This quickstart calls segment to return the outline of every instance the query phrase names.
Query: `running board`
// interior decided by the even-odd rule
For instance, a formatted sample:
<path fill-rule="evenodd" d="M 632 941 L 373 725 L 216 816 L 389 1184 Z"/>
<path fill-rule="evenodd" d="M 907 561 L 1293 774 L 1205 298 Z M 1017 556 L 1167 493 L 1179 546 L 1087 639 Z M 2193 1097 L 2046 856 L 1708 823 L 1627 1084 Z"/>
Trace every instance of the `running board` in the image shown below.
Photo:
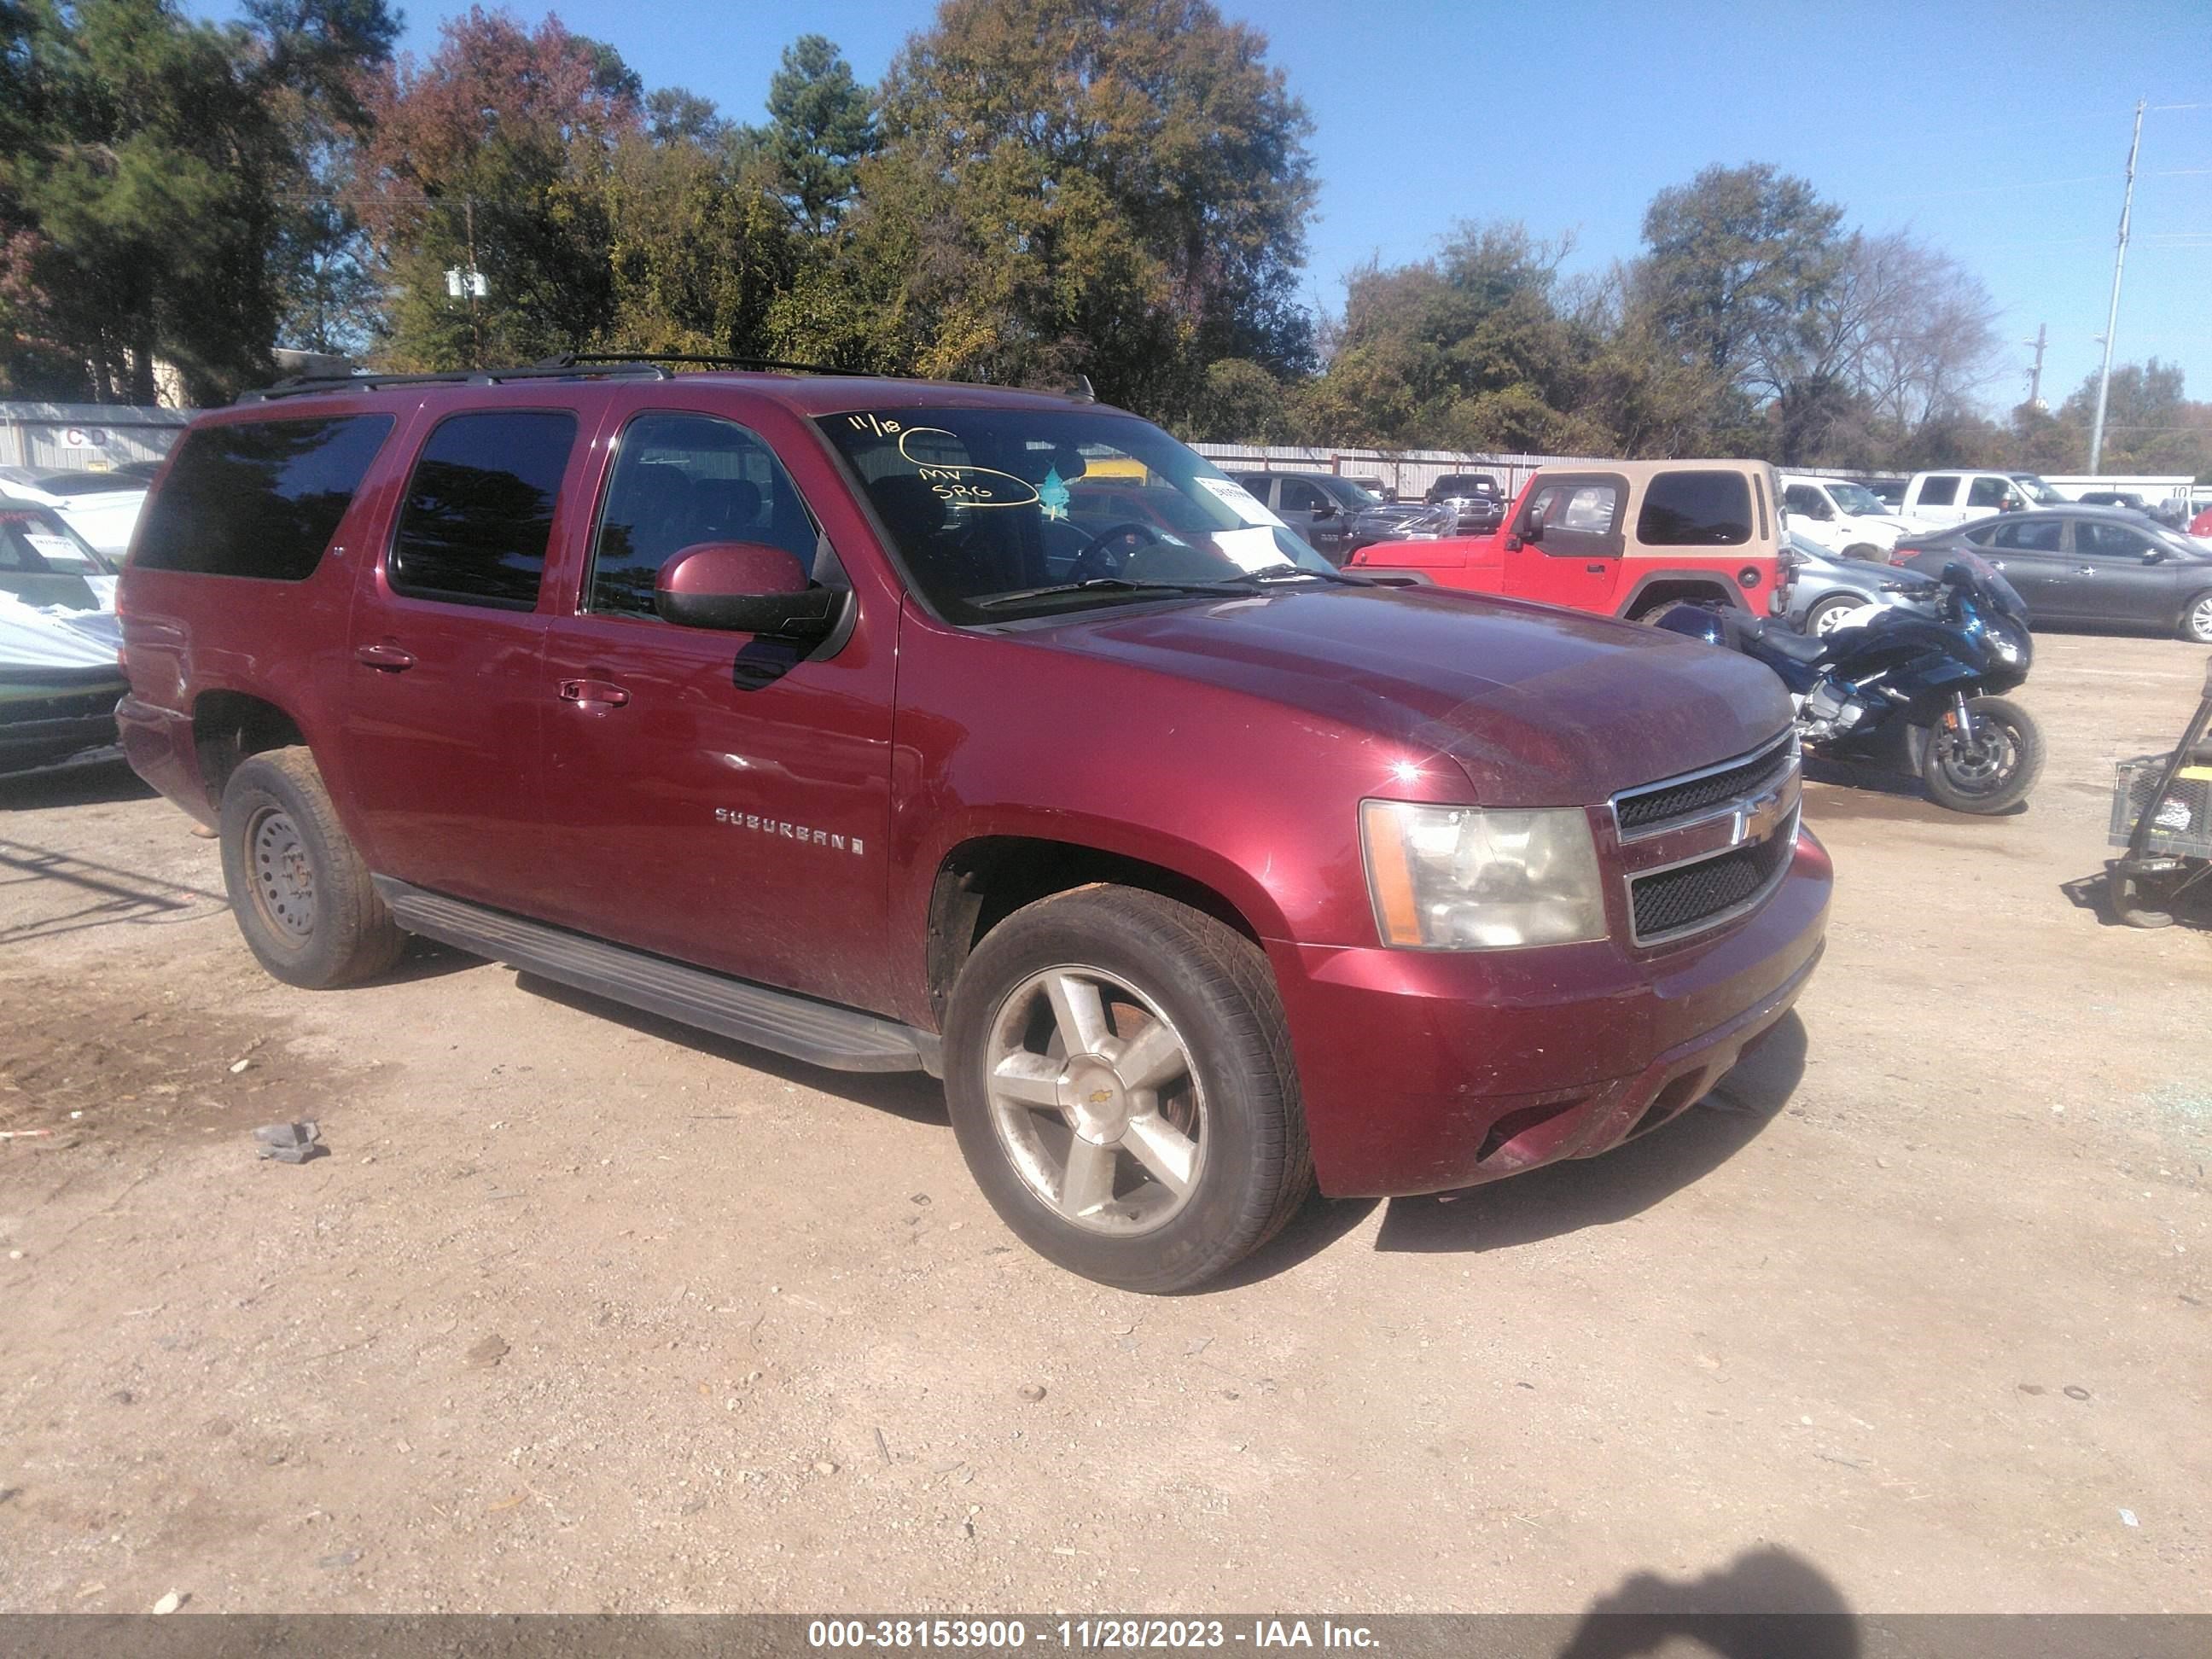
<path fill-rule="evenodd" d="M 941 1077 L 940 1040 L 936 1035 L 866 1013 L 755 984 L 410 885 L 390 877 L 375 876 L 373 884 L 401 928 L 614 1001 L 828 1069 L 854 1072 L 923 1071 Z"/>

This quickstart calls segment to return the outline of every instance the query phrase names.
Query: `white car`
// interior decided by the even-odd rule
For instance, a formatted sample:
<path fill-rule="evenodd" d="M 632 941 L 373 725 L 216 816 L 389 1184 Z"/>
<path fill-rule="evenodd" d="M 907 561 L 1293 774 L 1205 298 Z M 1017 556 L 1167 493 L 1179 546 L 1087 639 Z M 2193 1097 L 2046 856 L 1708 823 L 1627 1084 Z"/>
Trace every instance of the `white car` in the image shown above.
<path fill-rule="evenodd" d="M 119 562 L 125 555 L 149 488 L 144 477 L 96 472 L 75 472 L 24 475 L 11 467 L 9 477 L 0 477 L 0 495 L 51 508 L 100 554 Z"/>
<path fill-rule="evenodd" d="M 1926 520 L 1932 527 L 1945 528 L 2007 512 L 2071 506 L 2075 503 L 2033 472 L 1958 469 L 1916 473 L 1908 483 L 1900 511 L 1905 515 Z"/>
<path fill-rule="evenodd" d="M 1786 474 L 1780 477 L 1789 529 L 1834 556 L 1863 560 L 1878 559 L 1891 550 L 1899 538 L 1942 527 L 1935 522 L 1894 513 L 1865 486 L 1842 479 Z"/>

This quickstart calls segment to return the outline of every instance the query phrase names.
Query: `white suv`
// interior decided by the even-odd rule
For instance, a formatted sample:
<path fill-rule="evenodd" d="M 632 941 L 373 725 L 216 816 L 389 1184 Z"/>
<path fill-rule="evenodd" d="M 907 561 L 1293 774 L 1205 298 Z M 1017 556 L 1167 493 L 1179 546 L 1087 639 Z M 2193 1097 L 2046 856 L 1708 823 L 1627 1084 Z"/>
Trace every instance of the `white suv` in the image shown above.
<path fill-rule="evenodd" d="M 1784 474 L 1780 479 L 1790 530 L 1832 554 L 1845 557 L 1877 560 L 1890 551 L 1899 538 L 1938 527 L 1933 522 L 1896 514 L 1863 485 L 1837 478 Z"/>

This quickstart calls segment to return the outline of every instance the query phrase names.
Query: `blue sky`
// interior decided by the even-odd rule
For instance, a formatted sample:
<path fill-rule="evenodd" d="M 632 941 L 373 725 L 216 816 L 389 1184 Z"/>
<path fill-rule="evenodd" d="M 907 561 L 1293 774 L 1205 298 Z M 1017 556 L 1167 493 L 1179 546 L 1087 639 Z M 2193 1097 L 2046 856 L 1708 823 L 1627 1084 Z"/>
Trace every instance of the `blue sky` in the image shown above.
<path fill-rule="evenodd" d="M 2054 404 L 2098 365 L 2132 106 L 2148 99 L 2115 361 L 2155 356 L 2183 364 L 2192 394 L 2212 398 L 2212 4 L 2195 0 L 2148 3 L 1871 6 L 1846 0 L 1816 5 L 1482 5 L 1326 0 L 1216 0 L 1227 14 L 1256 23 L 1317 125 L 1312 145 L 1323 188 L 1307 270 L 1310 293 L 1334 309 L 1344 273 L 1372 255 L 1390 263 L 1424 256 L 1455 219 L 1519 218 L 1540 235 L 1575 233 L 1577 265 L 1597 266 L 1636 252 L 1643 210 L 1654 192 L 1714 162 L 1770 161 L 1805 176 L 1865 228 L 1910 228 L 1976 271 L 2003 311 L 2004 373 L 1984 394 L 2000 408 L 2025 394 L 2030 337 L 2048 325 L 2045 395 Z M 829 33 L 871 81 L 934 9 L 924 1 L 817 0 L 807 6 L 644 6 L 619 0 L 566 0 L 553 7 L 572 29 L 611 41 L 650 86 L 688 85 L 739 119 L 757 120 L 781 47 L 801 31 Z M 408 7 L 407 48 L 434 50 L 438 20 L 465 8 L 418 1 Z"/>

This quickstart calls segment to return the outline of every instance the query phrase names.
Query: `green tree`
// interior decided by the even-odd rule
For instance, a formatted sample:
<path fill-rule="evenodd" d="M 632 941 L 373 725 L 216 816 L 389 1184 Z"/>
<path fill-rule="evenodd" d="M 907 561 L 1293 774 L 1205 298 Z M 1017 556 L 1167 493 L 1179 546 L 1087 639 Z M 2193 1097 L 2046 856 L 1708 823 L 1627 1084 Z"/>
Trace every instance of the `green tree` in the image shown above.
<path fill-rule="evenodd" d="M 1581 321 L 1564 313 L 1558 301 L 1559 272 L 1571 244 L 1537 240 L 1518 224 L 1461 225 L 1433 258 L 1389 270 L 1371 265 L 1352 276 L 1327 372 L 1303 399 L 1307 418 L 1320 434 L 1385 447 L 1440 447 L 1542 452 L 1604 443 L 1604 433 L 1574 410 L 1595 341 Z"/>
<path fill-rule="evenodd" d="M 160 363 L 173 365 L 194 399 L 222 398 L 243 381 L 264 375 L 283 302 L 279 246 L 294 217 L 284 198 L 304 170 L 306 117 L 326 124 L 351 117 L 350 76 L 387 52 L 396 27 L 380 0 L 274 0 L 249 6 L 246 22 L 222 26 L 192 21 L 163 0 L 29 0 L 3 15 L 9 114 L 0 123 L 0 315 L 15 344 L 6 352 L 10 376 L 32 389 L 107 399 L 153 401 Z"/>
<path fill-rule="evenodd" d="M 878 148 L 874 99 L 858 82 L 833 41 L 810 33 L 785 49 L 768 94 L 769 124 L 760 136 L 761 147 L 779 173 L 780 189 L 798 227 L 820 236 L 835 229 L 858 189 L 860 167 Z"/>
<path fill-rule="evenodd" d="M 1643 234 L 1649 251 L 1635 271 L 1635 289 L 1660 337 L 1686 362 L 1698 363 L 1748 405 L 1780 395 L 1797 380 L 1816 334 L 1816 307 L 1837 280 L 1845 261 L 1841 209 L 1821 199 L 1808 182 L 1764 164 L 1704 169 L 1688 185 L 1662 190 L 1646 210 Z"/>
<path fill-rule="evenodd" d="M 881 153 L 860 167 L 860 202 L 847 217 L 835 292 L 813 289 L 805 311 L 832 350 L 872 353 L 887 367 L 1035 383 L 1087 374 L 1103 397 L 1176 421 L 1201 399 L 1206 364 L 1243 357 L 1278 373 L 1301 368 L 1310 352 L 1310 328 L 1294 292 L 1314 191 L 1307 113 L 1265 58 L 1265 38 L 1201 0 L 945 0 L 932 29 L 908 40 L 884 84 Z"/>

